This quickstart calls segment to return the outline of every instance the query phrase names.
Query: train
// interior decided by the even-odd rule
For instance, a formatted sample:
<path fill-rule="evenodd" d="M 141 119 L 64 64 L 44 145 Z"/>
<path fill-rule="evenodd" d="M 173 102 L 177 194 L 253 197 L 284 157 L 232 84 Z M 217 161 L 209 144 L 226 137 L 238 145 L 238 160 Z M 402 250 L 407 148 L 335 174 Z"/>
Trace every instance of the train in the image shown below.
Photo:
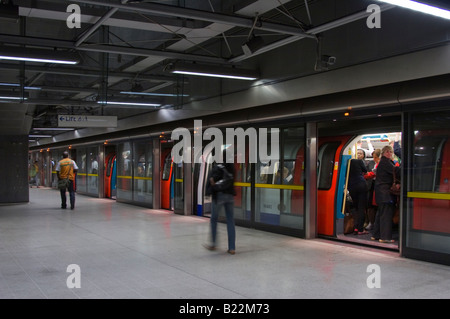
<path fill-rule="evenodd" d="M 276 146 L 268 139 L 268 149 L 277 147 L 279 158 L 269 163 L 260 159 L 251 161 L 250 150 L 261 147 L 245 139 L 245 148 L 229 142 L 223 143 L 220 150 L 214 149 L 208 140 L 193 148 L 191 163 L 176 163 L 172 150 L 177 141 L 171 138 L 171 131 L 183 125 L 194 132 L 193 119 L 164 124 L 160 127 L 141 129 L 105 140 L 95 137 L 78 141 L 67 141 L 44 148 L 37 145 L 30 148 L 30 161 L 38 160 L 48 168 L 41 171 L 43 181 L 50 187 L 56 187 L 56 175 L 53 167 L 67 149 L 80 168 L 76 177 L 77 193 L 114 200 L 169 212 L 208 218 L 211 212 L 211 197 L 205 194 L 206 182 L 213 165 L 213 154 L 224 149 L 231 149 L 235 159 L 235 219 L 237 225 L 304 238 L 319 238 L 396 251 L 402 256 L 450 264 L 450 100 L 431 98 L 425 93 L 420 101 L 400 102 L 396 92 L 395 103 L 369 109 L 353 107 L 348 115 L 348 107 L 336 109 L 334 96 L 327 97 L 328 112 L 324 109 L 324 97 L 260 107 L 257 115 L 247 110 L 234 111 L 219 118 L 204 116 L 204 130 L 214 127 L 223 132 L 228 128 L 275 128 L 280 131 Z M 371 241 L 369 236 L 356 236 L 345 232 L 346 215 L 349 211 L 346 186 L 349 159 L 355 158 L 358 149 L 364 150 L 367 162 L 371 160 L 372 151 L 394 142 L 401 144 L 402 191 L 398 204 L 400 215 L 399 221 L 393 223 L 395 243 L 382 243 Z M 372 98 L 369 90 L 364 89 L 356 103 L 353 91 L 348 104 L 369 105 Z M 317 106 L 317 112 L 306 111 L 311 103 Z M 292 109 L 301 104 L 302 116 Z M 346 100 L 340 93 L 339 104 Z M 397 88 L 405 95 L 405 87 Z M 378 87 L 373 93 L 380 92 Z"/>

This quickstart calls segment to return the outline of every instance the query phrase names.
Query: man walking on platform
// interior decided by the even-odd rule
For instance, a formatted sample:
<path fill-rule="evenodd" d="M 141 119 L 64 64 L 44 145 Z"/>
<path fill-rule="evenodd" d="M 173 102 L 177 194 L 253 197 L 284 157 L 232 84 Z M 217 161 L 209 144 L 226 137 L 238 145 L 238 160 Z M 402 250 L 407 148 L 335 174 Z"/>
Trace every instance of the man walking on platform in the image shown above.
<path fill-rule="evenodd" d="M 75 205 L 75 172 L 79 169 L 75 162 L 69 158 L 69 153 L 65 150 L 63 153 L 63 159 L 58 162 L 55 169 L 57 173 L 58 179 L 60 181 L 67 181 L 67 183 L 61 186 L 58 182 L 58 187 L 60 188 L 61 200 L 61 208 L 66 209 L 67 206 L 66 189 L 69 191 L 71 209 L 74 209 Z"/>

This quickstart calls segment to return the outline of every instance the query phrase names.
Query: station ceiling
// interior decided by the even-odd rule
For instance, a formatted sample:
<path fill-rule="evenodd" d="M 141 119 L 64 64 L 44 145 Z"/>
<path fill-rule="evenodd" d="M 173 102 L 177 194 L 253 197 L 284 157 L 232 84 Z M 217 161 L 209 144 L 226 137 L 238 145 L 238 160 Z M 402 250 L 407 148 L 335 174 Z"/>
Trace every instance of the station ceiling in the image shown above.
<path fill-rule="evenodd" d="M 193 117 L 196 111 L 192 106 L 195 102 L 218 98 L 238 92 L 246 92 L 257 86 L 270 86 L 294 79 L 302 78 L 430 48 L 448 45 L 450 37 L 450 20 L 432 16 L 373 0 L 176 0 L 149 1 L 125 0 L 69 0 L 0 0 L 0 50 L 25 49 L 29 52 L 39 51 L 50 57 L 68 53 L 79 61 L 77 65 L 0 60 L 0 134 L 12 134 L 53 135 L 62 133 L 49 129 L 58 127 L 58 115 L 84 115 L 117 116 L 119 121 L 136 118 L 166 109 L 182 112 L 188 110 Z M 221 79 L 194 75 L 175 74 L 170 72 L 182 65 L 194 69 L 223 69 L 228 72 L 247 71 L 257 76 L 256 80 Z M 426 1 L 431 4 L 450 9 L 450 5 L 440 1 Z M 204 105 L 220 113 L 220 105 Z M 379 16 L 372 5 L 381 10 Z M 280 96 L 280 101 L 290 98 Z"/>

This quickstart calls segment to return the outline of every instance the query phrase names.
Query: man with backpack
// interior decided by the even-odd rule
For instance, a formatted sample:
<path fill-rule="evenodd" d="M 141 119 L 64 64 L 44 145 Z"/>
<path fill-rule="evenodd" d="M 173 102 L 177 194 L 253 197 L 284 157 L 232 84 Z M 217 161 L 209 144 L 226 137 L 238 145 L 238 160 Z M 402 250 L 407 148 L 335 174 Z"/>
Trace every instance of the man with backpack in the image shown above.
<path fill-rule="evenodd" d="M 205 247 L 210 250 L 216 250 L 217 228 L 217 223 L 220 210 L 222 206 L 224 207 L 226 216 L 228 239 L 228 253 L 234 255 L 235 253 L 235 236 L 236 238 L 234 219 L 234 198 L 235 194 L 234 185 L 234 164 L 227 161 L 225 161 L 226 157 L 226 152 L 224 149 L 223 154 L 224 163 L 219 163 L 214 166 L 210 175 L 208 178 L 206 195 L 212 194 L 212 211 L 210 220 L 211 230 L 211 245 L 205 245 Z"/>

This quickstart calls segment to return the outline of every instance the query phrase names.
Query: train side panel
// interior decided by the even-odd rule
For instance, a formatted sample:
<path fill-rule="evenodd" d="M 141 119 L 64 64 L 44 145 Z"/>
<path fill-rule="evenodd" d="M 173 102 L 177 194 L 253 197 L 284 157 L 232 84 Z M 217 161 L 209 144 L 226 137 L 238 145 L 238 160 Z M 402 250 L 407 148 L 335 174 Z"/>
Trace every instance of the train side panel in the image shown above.
<path fill-rule="evenodd" d="M 433 189 L 435 198 L 413 198 L 413 210 L 412 227 L 414 230 L 427 231 L 442 233 L 450 233 L 448 226 L 450 223 L 450 200 L 440 199 L 439 193 L 450 193 L 450 141 L 446 138 L 442 137 L 442 147 L 439 152 L 439 147 L 434 147 L 437 151 L 436 157 L 431 164 L 432 164 L 433 170 L 432 175 L 440 182 L 436 183 L 433 183 Z"/>

